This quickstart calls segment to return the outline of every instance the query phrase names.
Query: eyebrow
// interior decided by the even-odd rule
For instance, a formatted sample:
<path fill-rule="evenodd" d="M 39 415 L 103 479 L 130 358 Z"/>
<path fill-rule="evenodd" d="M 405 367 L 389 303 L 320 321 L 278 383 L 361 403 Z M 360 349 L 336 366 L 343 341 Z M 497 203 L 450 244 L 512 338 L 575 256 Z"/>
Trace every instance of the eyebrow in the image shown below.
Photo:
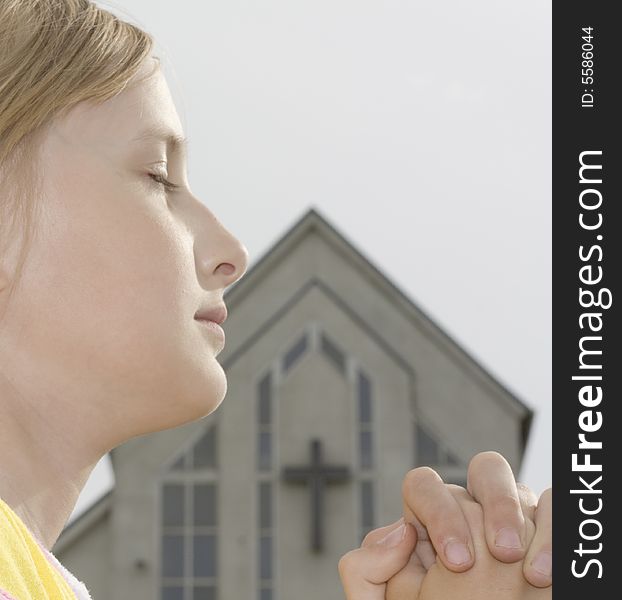
<path fill-rule="evenodd" d="M 187 138 L 168 129 L 158 126 L 152 126 L 147 128 L 132 140 L 132 142 L 139 142 L 149 140 L 158 140 L 166 143 L 167 153 L 171 155 L 180 154 L 187 155 L 188 138 Z"/>

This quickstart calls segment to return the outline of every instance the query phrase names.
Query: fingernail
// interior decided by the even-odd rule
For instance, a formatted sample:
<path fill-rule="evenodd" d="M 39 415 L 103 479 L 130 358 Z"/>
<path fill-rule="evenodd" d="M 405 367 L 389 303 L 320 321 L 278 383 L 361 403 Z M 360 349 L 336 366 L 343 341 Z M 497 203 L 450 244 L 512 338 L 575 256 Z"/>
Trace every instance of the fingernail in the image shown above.
<path fill-rule="evenodd" d="M 457 565 L 461 565 L 470 561 L 471 559 L 471 555 L 469 549 L 464 543 L 457 540 L 450 540 L 445 547 L 445 554 L 450 563 Z"/>
<path fill-rule="evenodd" d="M 533 560 L 531 564 L 534 569 L 547 577 L 550 577 L 552 572 L 552 553 L 544 551 L 536 555 L 535 559 Z"/>
<path fill-rule="evenodd" d="M 406 526 L 402 518 L 402 524 L 398 527 L 392 531 L 378 542 L 386 547 L 392 547 L 396 546 L 401 542 L 404 537 L 406 529 Z"/>
<path fill-rule="evenodd" d="M 503 528 L 498 531 L 495 538 L 495 544 L 497 547 L 501 547 L 513 549 L 517 549 L 522 548 L 522 544 L 518 533 L 515 529 L 507 527 L 508 528 Z"/>

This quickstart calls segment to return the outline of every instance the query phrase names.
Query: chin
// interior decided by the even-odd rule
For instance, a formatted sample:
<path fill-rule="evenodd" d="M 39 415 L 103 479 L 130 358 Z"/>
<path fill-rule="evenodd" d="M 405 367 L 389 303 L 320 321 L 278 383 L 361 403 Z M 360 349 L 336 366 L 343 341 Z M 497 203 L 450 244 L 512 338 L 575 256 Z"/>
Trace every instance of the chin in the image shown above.
<path fill-rule="evenodd" d="M 186 401 L 182 403 L 188 410 L 187 419 L 188 422 L 203 418 L 214 412 L 218 408 L 225 398 L 227 390 L 227 380 L 226 375 L 221 365 L 213 358 L 208 369 L 203 369 L 201 374 L 196 379 L 191 389 L 187 391 Z"/>
<path fill-rule="evenodd" d="M 179 377 L 176 384 L 171 385 L 170 378 L 165 394 L 160 388 L 157 401 L 152 398 L 150 402 L 152 421 L 147 430 L 153 432 L 178 427 L 203 418 L 214 412 L 224 400 L 227 390 L 227 380 L 226 375 L 222 367 L 214 358 L 209 358 L 209 365 L 194 363 L 188 368 L 179 371 Z"/>
<path fill-rule="evenodd" d="M 227 380 L 226 375 L 220 364 L 215 359 L 214 361 L 217 366 L 214 370 L 214 377 L 210 382 L 211 384 L 208 395 L 211 400 L 207 403 L 208 407 L 208 411 L 201 416 L 207 416 L 216 410 L 224 400 L 227 390 Z"/>

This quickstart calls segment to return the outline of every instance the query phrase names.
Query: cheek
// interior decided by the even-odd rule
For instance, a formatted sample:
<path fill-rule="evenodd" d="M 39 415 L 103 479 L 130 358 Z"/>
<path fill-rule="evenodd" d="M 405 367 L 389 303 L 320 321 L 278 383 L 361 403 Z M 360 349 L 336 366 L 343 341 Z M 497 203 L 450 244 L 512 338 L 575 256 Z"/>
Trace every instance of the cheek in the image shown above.
<path fill-rule="evenodd" d="M 48 205 L 42 231 L 27 269 L 29 306 L 23 309 L 36 316 L 37 326 L 32 332 L 32 345 L 40 350 L 39 360 L 55 362 L 55 370 L 66 376 L 84 373 L 91 386 L 96 385 L 110 393 L 139 397 L 176 393 L 188 393 L 181 381 L 191 375 L 197 380 L 201 374 L 198 368 L 201 363 L 205 373 L 208 344 L 203 344 L 194 322 L 197 284 L 191 240 L 181 225 L 175 222 L 162 198 L 134 193 L 120 197 L 118 190 L 100 189 L 96 194 L 86 188 L 82 197 L 73 192 L 72 199 Z"/>

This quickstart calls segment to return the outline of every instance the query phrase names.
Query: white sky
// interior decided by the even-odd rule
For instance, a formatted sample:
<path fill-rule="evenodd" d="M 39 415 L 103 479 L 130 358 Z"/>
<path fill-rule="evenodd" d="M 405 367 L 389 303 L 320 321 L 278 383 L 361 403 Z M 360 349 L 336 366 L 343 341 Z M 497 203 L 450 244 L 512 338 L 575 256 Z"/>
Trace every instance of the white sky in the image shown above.
<path fill-rule="evenodd" d="M 521 479 L 539 493 L 551 484 L 551 1 L 531 0 L 515 3 L 492 0 L 322 0 L 204 1 L 104 0 L 103 5 L 154 34 L 189 144 L 189 178 L 193 191 L 248 248 L 252 265 L 310 206 L 314 206 L 372 262 L 507 387 L 537 411 Z M 74 518 L 113 483 L 107 456 L 94 471 L 73 514 Z"/>

